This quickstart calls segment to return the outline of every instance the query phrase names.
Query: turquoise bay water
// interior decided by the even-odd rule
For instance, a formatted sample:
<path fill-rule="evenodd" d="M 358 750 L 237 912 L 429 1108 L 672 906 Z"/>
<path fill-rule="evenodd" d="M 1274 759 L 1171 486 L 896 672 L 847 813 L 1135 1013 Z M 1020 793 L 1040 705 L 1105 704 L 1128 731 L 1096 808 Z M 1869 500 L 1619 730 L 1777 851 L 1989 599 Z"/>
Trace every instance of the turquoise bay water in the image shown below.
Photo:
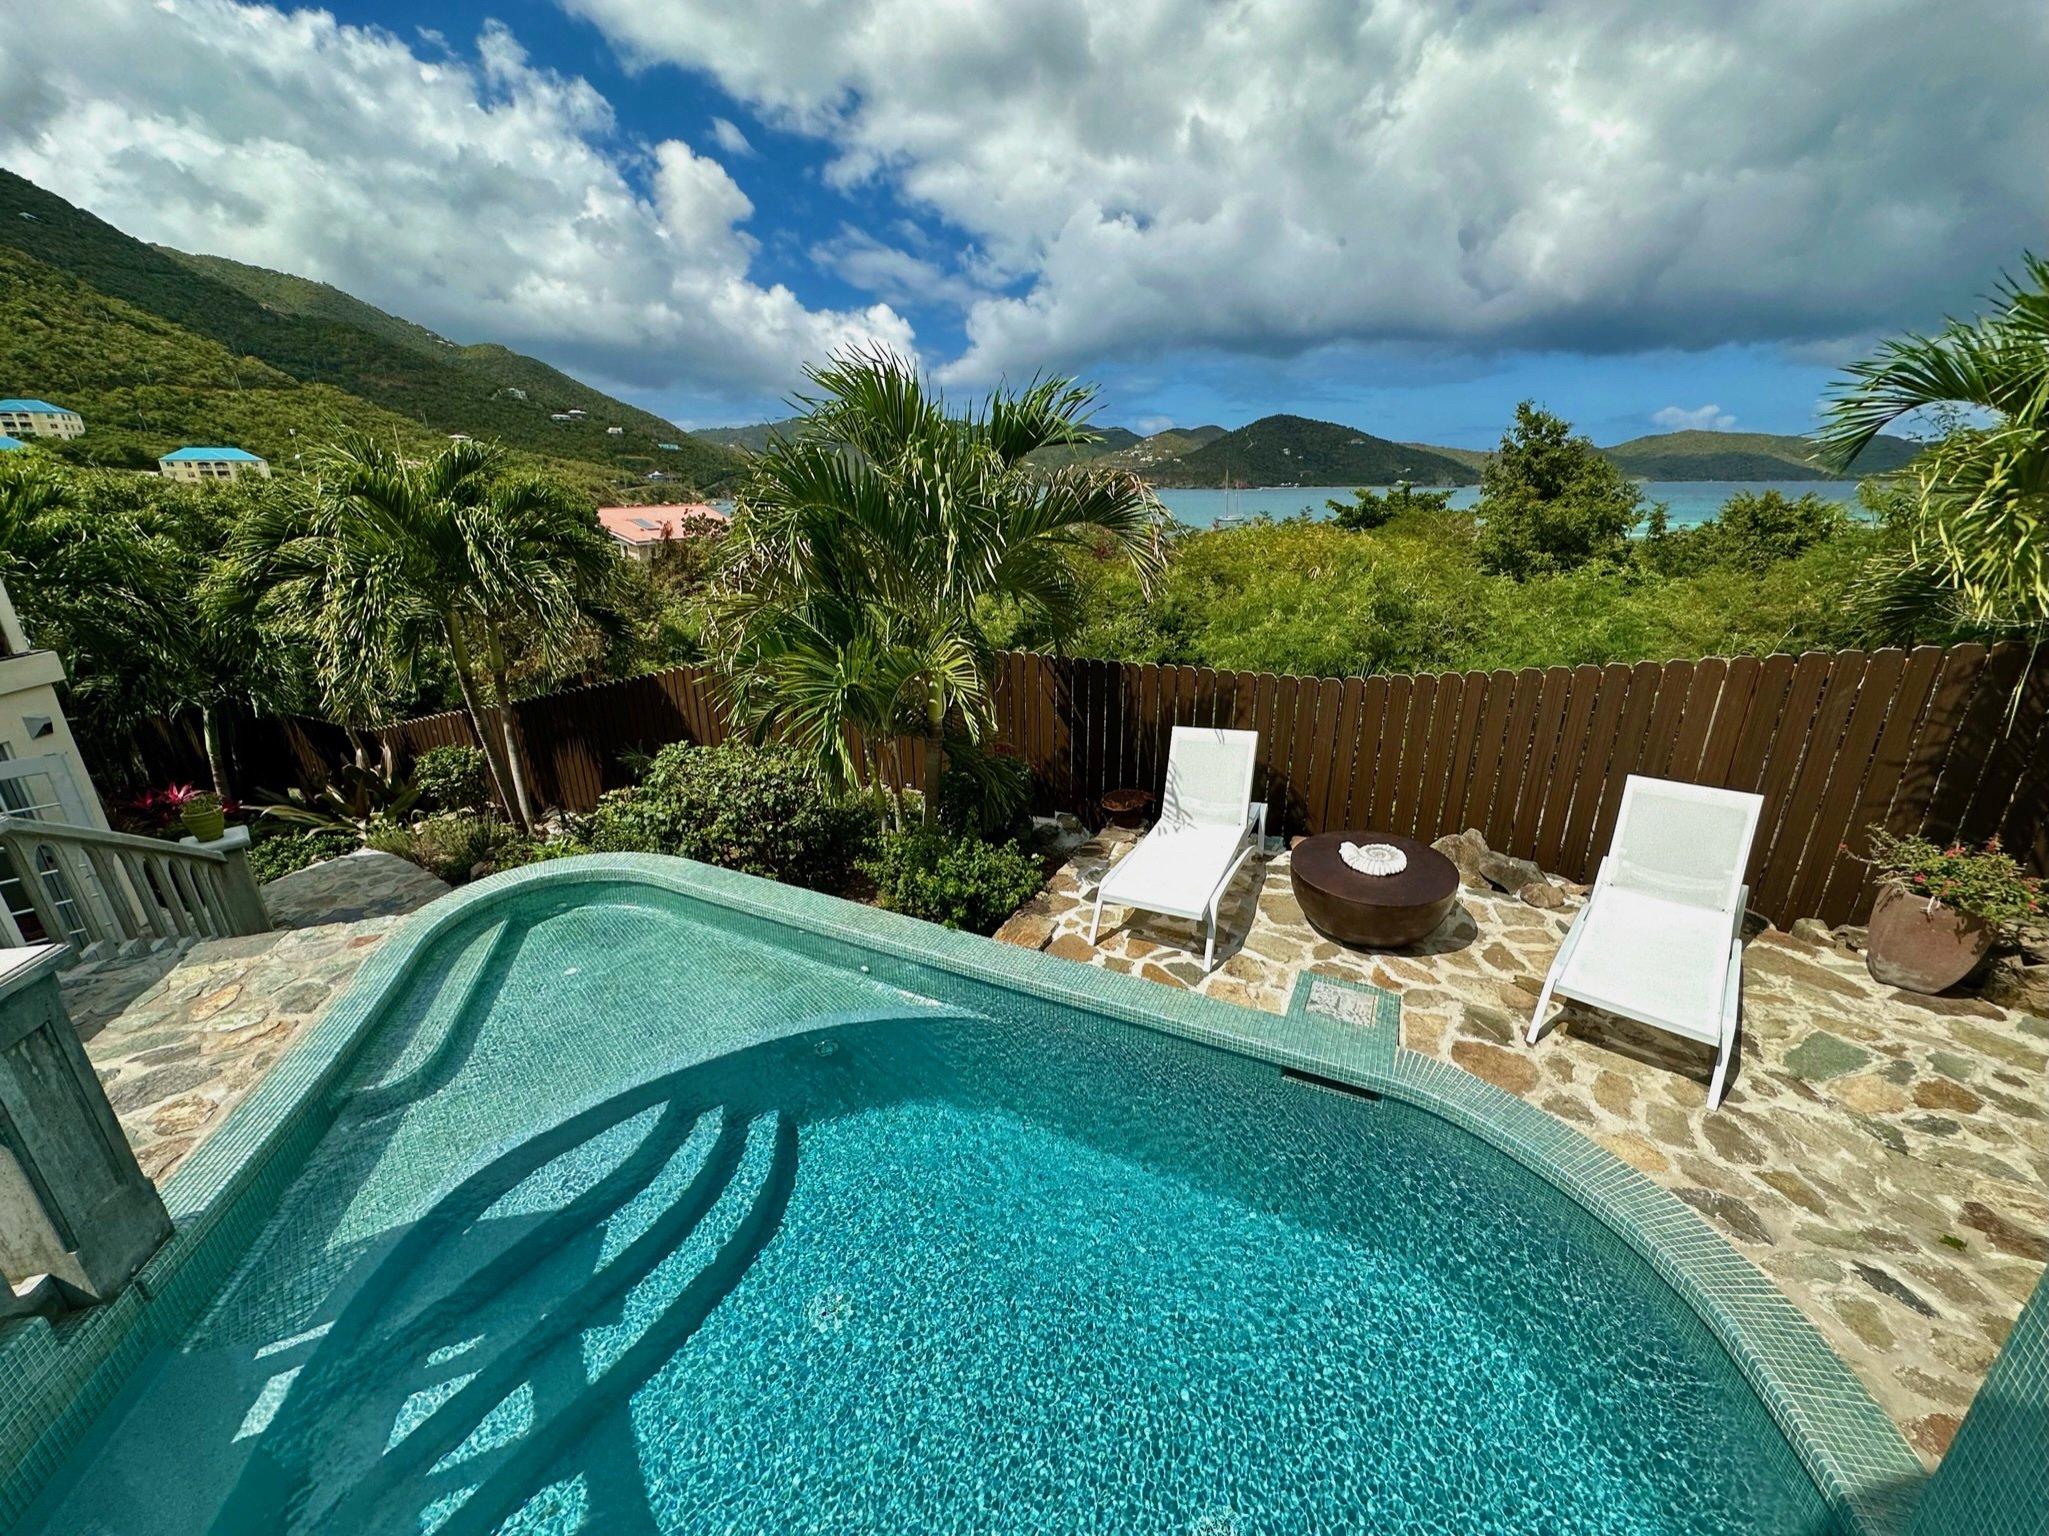
<path fill-rule="evenodd" d="M 1283 487 L 1224 491 L 1220 489 L 1169 489 L 1158 492 L 1161 500 L 1180 523 L 1206 529 L 1220 518 L 1250 519 L 1263 513 L 1277 519 L 1297 515 L 1306 509 L 1318 520 L 1329 517 L 1326 500 L 1351 501 L 1353 487 Z M 1729 498 L 1742 490 L 1757 493 L 1775 489 L 1792 498 L 1811 491 L 1828 499 L 1848 504 L 1856 502 L 1856 481 L 1775 481 L 1767 482 L 1643 482 L 1646 509 L 1652 503 L 1665 502 L 1672 526 L 1688 526 L 1712 519 Z M 1460 510 L 1472 506 L 1478 499 L 1478 487 L 1457 487 L 1449 505 Z"/>
<path fill-rule="evenodd" d="M 653 1532 L 1548 1533 L 1824 1533 L 1826 1511 L 1757 1399 L 1696 1317 L 1608 1231 L 1519 1165 L 1422 1110 L 1315 1089 L 1254 1061 L 933 971 L 864 974 L 859 953 L 676 897 L 587 885 L 575 900 L 540 893 L 447 940 L 369 1046 L 337 1119 L 220 1299 L 180 1349 L 149 1363 L 27 1527 L 44 1532 Z M 482 979 L 459 1011 L 441 986 L 472 971 Z"/>

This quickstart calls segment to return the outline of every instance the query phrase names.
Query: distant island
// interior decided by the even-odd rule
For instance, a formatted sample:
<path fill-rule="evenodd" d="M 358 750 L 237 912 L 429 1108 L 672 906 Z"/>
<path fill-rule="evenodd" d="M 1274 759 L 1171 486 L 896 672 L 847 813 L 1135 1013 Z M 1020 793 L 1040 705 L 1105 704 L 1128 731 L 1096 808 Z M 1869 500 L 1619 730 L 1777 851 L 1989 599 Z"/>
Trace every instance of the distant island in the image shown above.
<path fill-rule="evenodd" d="M 1119 426 L 1100 429 L 1100 441 L 1087 446 L 1041 452 L 1035 460 L 1049 466 L 1086 460 L 1133 471 L 1161 489 L 1242 487 L 1390 485 L 1401 481 L 1443 487 L 1478 484 L 1489 451 L 1388 440 L 1349 426 L 1277 413 L 1231 431 L 1215 425 L 1169 429 L 1145 437 Z M 1794 435 L 1680 431 L 1635 438 L 1600 450 L 1630 476 L 1654 482 L 1819 481 L 1841 478 L 1814 462 L 1809 441 Z M 760 452 L 773 434 L 794 431 L 795 419 L 697 432 L 700 439 L 748 453 Z M 1883 435 L 1864 452 L 1852 475 L 1885 473 L 1905 465 L 1919 450 L 1919 443 Z"/>

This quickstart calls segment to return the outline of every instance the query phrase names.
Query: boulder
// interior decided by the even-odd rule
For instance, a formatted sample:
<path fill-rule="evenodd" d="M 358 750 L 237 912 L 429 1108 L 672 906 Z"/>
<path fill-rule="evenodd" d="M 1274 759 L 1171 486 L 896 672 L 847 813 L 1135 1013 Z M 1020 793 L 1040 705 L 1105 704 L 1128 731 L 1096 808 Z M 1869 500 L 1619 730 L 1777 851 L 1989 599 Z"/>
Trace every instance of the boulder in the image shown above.
<path fill-rule="evenodd" d="M 1486 849 L 1481 855 L 1478 862 L 1479 871 L 1487 882 L 1504 892 L 1515 892 L 1530 884 L 1545 881 L 1544 872 L 1535 862 Z"/>
<path fill-rule="evenodd" d="M 1486 889 L 1489 883 L 1481 870 L 1481 862 L 1490 852 L 1481 833 L 1474 828 L 1440 837 L 1431 844 L 1432 848 L 1452 861 L 1458 870 L 1462 885 L 1470 889 Z"/>
<path fill-rule="evenodd" d="M 1833 931 L 1817 918 L 1805 917 L 1794 921 L 1787 931 L 1789 937 L 1797 941 L 1818 946 L 1831 946 L 1834 941 Z"/>
<path fill-rule="evenodd" d="M 1557 887 L 1545 880 L 1540 879 L 1526 884 L 1517 891 L 1518 899 L 1526 905 L 1536 908 L 1554 910 L 1563 907 L 1566 895 Z"/>

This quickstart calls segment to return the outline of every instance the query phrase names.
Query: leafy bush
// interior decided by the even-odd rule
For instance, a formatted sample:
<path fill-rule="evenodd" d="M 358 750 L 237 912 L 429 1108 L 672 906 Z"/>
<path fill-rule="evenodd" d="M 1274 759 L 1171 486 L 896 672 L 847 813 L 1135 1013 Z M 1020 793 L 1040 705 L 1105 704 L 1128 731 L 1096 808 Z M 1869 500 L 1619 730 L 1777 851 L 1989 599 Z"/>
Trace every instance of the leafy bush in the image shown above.
<path fill-rule="evenodd" d="M 461 811 L 432 814 L 408 823 L 381 821 L 370 827 L 365 842 L 372 848 L 405 858 L 453 885 L 484 874 L 530 862 L 534 841 L 494 816 Z"/>
<path fill-rule="evenodd" d="M 921 828 L 882 837 L 875 855 L 860 865 L 878 884 L 880 905 L 884 908 L 958 929 L 989 935 L 1041 887 L 1039 863 L 1017 843 L 993 843 L 936 829 Z"/>
<path fill-rule="evenodd" d="M 1918 836 L 1893 834 L 1875 826 L 1869 830 L 1870 863 L 1879 877 L 1897 882 L 1916 896 L 1927 897 L 2003 930 L 2049 916 L 2049 899 L 2040 880 L 2025 874 L 2013 857 L 2003 851 L 1996 836 L 1979 849 L 1960 843 L 1944 846 Z"/>
<path fill-rule="evenodd" d="M 1668 530 L 1661 513 L 1654 514 L 1649 533 L 1638 548 L 1640 559 L 1649 568 L 1667 576 L 1691 575 L 1720 566 L 1759 575 L 1847 532 L 1852 524 L 1846 508 L 1811 491 L 1790 499 L 1774 488 L 1761 493 L 1741 491 L 1731 496 L 1714 519 L 1690 528 Z"/>
<path fill-rule="evenodd" d="M 641 784 L 604 795 L 581 829 L 590 852 L 664 852 L 825 891 L 842 889 L 875 829 L 875 814 L 865 807 L 831 801 L 802 757 L 787 750 L 726 743 L 710 749 L 675 743 L 656 753 Z"/>
<path fill-rule="evenodd" d="M 962 742 L 949 742 L 947 750 L 948 765 L 939 781 L 937 818 L 943 828 L 957 834 L 970 834 L 998 842 L 1019 837 L 1029 829 L 1028 809 L 1032 788 L 1030 765 L 1006 749 L 984 750 Z"/>
<path fill-rule="evenodd" d="M 1640 519 L 1641 490 L 1584 435 L 1573 436 L 1569 423 L 1525 400 L 1517 408 L 1515 421 L 1483 471 L 1477 552 L 1482 569 L 1520 579 L 1569 571 L 1599 561 L 1618 562 L 1628 555 L 1627 533 Z"/>
<path fill-rule="evenodd" d="M 351 853 L 361 846 L 361 840 L 353 831 L 334 828 L 314 828 L 296 832 L 277 832 L 261 837 L 252 844 L 247 855 L 250 869 L 260 883 L 265 883 L 312 864 Z"/>
<path fill-rule="evenodd" d="M 451 745 L 432 748 L 418 755 L 413 764 L 412 783 L 419 792 L 425 809 L 432 811 L 474 810 L 490 806 L 491 798 L 487 761 L 483 751 L 475 746 Z"/>

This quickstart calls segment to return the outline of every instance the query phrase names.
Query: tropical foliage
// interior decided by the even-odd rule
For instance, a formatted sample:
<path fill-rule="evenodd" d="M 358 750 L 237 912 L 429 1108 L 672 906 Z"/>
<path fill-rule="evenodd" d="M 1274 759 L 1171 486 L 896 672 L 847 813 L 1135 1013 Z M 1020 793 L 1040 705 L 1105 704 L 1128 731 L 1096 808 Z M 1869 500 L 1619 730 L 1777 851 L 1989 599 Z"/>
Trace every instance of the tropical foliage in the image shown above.
<path fill-rule="evenodd" d="M 1947 430 L 1900 474 L 1909 496 L 1897 509 L 1895 549 L 1874 578 L 1876 607 L 1894 614 L 1949 605 L 1965 620 L 1993 630 L 2041 636 L 2049 632 L 2049 260 L 2024 257 L 2022 277 L 2002 282 L 1989 313 L 1974 321 L 1952 319 L 1934 336 L 1912 334 L 1883 344 L 1872 358 L 1854 365 L 1832 394 L 1821 444 L 1832 463 L 1845 464 L 1886 427 L 1918 413 L 1931 413 Z"/>
<path fill-rule="evenodd" d="M 1640 519 L 1641 490 L 1583 435 L 1575 435 L 1564 419 L 1525 400 L 1482 474 L 1477 553 L 1483 570 L 1523 578 L 1567 572 L 1601 561 L 1620 564 L 1629 554 L 1628 536 Z"/>
<path fill-rule="evenodd" d="M 989 935 L 1038 890 L 1043 877 L 1038 862 L 1021 846 L 1012 842 L 992 843 L 972 834 L 955 834 L 936 827 L 919 827 L 884 835 L 874 855 L 863 862 L 862 869 L 876 881 L 879 903 L 885 908 L 953 928 Z"/>
<path fill-rule="evenodd" d="M 901 764 L 875 762 L 878 744 L 904 734 L 925 739 L 925 817 L 935 816 L 948 734 L 979 740 L 991 716 L 992 621 L 1015 614 L 1057 643 L 1083 614 L 1082 564 L 1118 564 L 1146 581 L 1159 569 L 1164 511 L 1135 476 L 1078 465 L 1040 471 L 1024 462 L 1037 449 L 1086 439 L 1090 391 L 1058 379 L 995 395 L 957 416 L 904 359 L 882 353 L 851 353 L 809 373 L 816 390 L 798 433 L 772 442 L 754 461 L 737 503 L 713 610 L 718 641 L 729 661 L 732 695 L 742 721 L 803 751 L 830 788 L 881 778 L 900 784 Z"/>
<path fill-rule="evenodd" d="M 795 884 L 834 892 L 845 887 L 874 832 L 874 816 L 856 803 L 837 800 L 823 792 L 812 763 L 792 750 L 729 742 L 710 749 L 675 743 L 656 753 L 638 785 L 606 793 L 577 830 L 578 849 L 602 852 L 654 852 L 688 857 Z"/>
<path fill-rule="evenodd" d="M 346 434 L 318 458 L 312 476 L 288 496 L 260 506 L 237 524 L 227 542 L 223 609 L 286 625 L 305 639 L 327 707 L 344 720 L 374 723 L 406 691 L 422 655 L 444 655 L 489 762 L 499 799 L 529 832 L 537 824 L 516 724 L 512 703 L 511 672 L 518 643 L 543 660 L 569 652 L 578 636 L 609 621 L 621 562 L 589 510 L 551 481 L 506 469 L 497 450 L 475 442 L 454 442 L 423 462 L 360 434 Z"/>

